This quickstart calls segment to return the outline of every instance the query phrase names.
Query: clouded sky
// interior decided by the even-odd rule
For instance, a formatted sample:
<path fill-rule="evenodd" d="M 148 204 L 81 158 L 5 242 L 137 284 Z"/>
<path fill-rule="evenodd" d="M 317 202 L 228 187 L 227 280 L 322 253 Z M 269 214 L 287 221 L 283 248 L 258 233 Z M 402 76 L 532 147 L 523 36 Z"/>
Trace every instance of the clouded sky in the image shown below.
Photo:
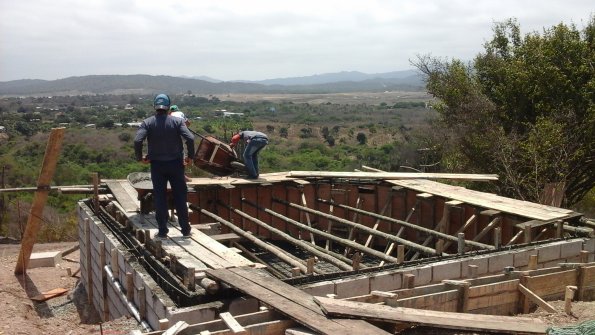
<path fill-rule="evenodd" d="M 595 10 L 594 0 L 316 0 L 249 0 L 9 0 L 0 0 L 0 81 L 23 79 L 53 79 L 96 74 L 139 74 L 185 76 L 207 76 L 222 80 L 258 80 L 309 75 L 343 71 L 357 71 L 372 73 L 411 69 L 410 61 L 420 54 L 469 60 L 483 50 L 483 44 L 492 37 L 493 24 L 511 18 L 517 18 L 523 33 L 543 30 L 559 23 L 574 24 L 581 30 Z"/>

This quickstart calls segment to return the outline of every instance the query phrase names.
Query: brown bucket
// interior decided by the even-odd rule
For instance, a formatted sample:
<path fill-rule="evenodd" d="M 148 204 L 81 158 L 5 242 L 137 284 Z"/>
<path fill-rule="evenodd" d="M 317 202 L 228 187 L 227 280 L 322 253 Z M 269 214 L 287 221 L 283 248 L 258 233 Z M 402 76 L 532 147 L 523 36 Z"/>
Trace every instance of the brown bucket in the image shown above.
<path fill-rule="evenodd" d="M 234 171 L 230 162 L 237 160 L 237 156 L 234 150 L 231 149 L 228 144 L 222 142 L 211 136 L 202 137 L 201 141 L 196 151 L 194 159 L 194 165 L 206 171 L 219 176 L 226 176 L 231 175 Z"/>

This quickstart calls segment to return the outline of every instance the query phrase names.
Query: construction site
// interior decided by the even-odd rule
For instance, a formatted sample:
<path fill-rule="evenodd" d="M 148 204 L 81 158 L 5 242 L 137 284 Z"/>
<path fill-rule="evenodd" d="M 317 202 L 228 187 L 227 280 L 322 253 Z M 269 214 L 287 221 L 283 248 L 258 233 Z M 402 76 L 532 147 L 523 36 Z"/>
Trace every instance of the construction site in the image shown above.
<path fill-rule="evenodd" d="M 154 238 L 157 232 L 151 188 L 141 186 L 143 175 L 121 180 L 102 180 L 97 174 L 93 180 L 92 196 L 77 202 L 81 281 L 88 298 L 104 322 L 126 316 L 136 318 L 139 328 L 131 333 L 164 334 L 396 334 L 417 325 L 436 331 L 470 333 L 546 334 L 546 326 L 538 319 L 522 316 L 538 308 L 555 311 L 548 301 L 565 300 L 565 312 L 571 313 L 574 301 L 595 301 L 595 224 L 582 214 L 563 208 L 513 199 L 452 185 L 459 181 L 485 183 L 498 179 L 494 175 L 386 172 L 365 166 L 356 172 L 293 171 L 261 174 L 258 180 L 249 180 L 232 175 L 192 179 L 188 183 L 188 202 L 192 232 L 190 237 L 183 237 L 171 208 L 169 238 Z M 24 264 L 18 264 L 16 273 L 26 268 L 34 239 L 34 225 L 28 225 L 23 242 Z M 39 183 L 52 176 L 52 144 L 51 136 Z M 207 156 L 213 164 L 219 159 L 216 146 Z M 47 194 L 48 188 L 38 188 L 37 194 Z"/>

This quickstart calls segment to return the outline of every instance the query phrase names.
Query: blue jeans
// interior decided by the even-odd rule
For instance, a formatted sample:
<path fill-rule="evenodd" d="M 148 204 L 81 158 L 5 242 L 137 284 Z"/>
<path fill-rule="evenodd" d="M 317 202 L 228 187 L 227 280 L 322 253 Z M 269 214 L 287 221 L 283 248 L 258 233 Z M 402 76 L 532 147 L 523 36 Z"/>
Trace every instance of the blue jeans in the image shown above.
<path fill-rule="evenodd" d="M 255 137 L 250 140 L 245 149 L 243 155 L 244 161 L 248 174 L 248 178 L 258 178 L 259 174 L 258 155 L 259 151 L 263 148 L 268 144 L 268 140 L 264 138 Z"/>
<path fill-rule="evenodd" d="M 151 161 L 151 175 L 153 187 L 153 192 L 155 211 L 155 217 L 159 227 L 159 235 L 166 235 L 169 230 L 167 227 L 168 216 L 167 197 L 167 183 L 169 182 L 173 193 L 174 205 L 178 218 L 178 222 L 183 234 L 190 232 L 191 227 L 188 222 L 187 191 L 187 187 L 185 179 L 183 159 L 168 161 Z"/>

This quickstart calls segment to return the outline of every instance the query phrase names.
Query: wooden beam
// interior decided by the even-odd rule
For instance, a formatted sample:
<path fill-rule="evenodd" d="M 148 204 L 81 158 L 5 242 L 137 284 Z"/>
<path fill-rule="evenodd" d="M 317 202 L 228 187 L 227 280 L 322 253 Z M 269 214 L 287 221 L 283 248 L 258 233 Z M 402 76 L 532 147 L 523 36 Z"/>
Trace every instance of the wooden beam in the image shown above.
<path fill-rule="evenodd" d="M 464 174 L 442 173 L 414 173 L 392 172 L 343 172 L 321 171 L 290 171 L 287 177 L 298 178 L 339 178 L 362 179 L 445 179 L 458 180 L 481 181 L 487 181 L 498 180 L 498 176 L 494 174 Z"/>
<path fill-rule="evenodd" d="M 379 305 L 324 298 L 325 297 L 314 297 L 315 301 L 320 305 L 325 313 L 330 316 L 355 318 L 396 323 L 402 322 L 411 324 L 422 325 L 439 328 L 454 329 L 469 331 L 482 331 L 515 334 L 545 334 L 546 327 L 541 320 L 537 319 L 521 317 L 497 316 L 463 313 L 445 312 Z"/>
<path fill-rule="evenodd" d="M 37 190 L 35 193 L 24 234 L 21 240 L 21 247 L 15 270 L 17 275 L 26 273 L 32 251 L 36 240 L 43 214 L 43 210 L 48 198 L 50 184 L 54 174 L 59 156 L 65 131 L 65 128 L 52 128 L 47 144 L 41 169 L 37 184 Z"/>
<path fill-rule="evenodd" d="M 247 332 L 229 312 L 224 312 L 219 314 L 220 317 L 230 330 L 235 334 L 244 334 Z"/>
<path fill-rule="evenodd" d="M 518 287 L 520 292 L 524 294 L 530 300 L 547 311 L 551 313 L 556 313 L 556 312 L 555 308 L 542 299 L 537 295 L 527 288 L 521 284 L 519 284 Z"/>

